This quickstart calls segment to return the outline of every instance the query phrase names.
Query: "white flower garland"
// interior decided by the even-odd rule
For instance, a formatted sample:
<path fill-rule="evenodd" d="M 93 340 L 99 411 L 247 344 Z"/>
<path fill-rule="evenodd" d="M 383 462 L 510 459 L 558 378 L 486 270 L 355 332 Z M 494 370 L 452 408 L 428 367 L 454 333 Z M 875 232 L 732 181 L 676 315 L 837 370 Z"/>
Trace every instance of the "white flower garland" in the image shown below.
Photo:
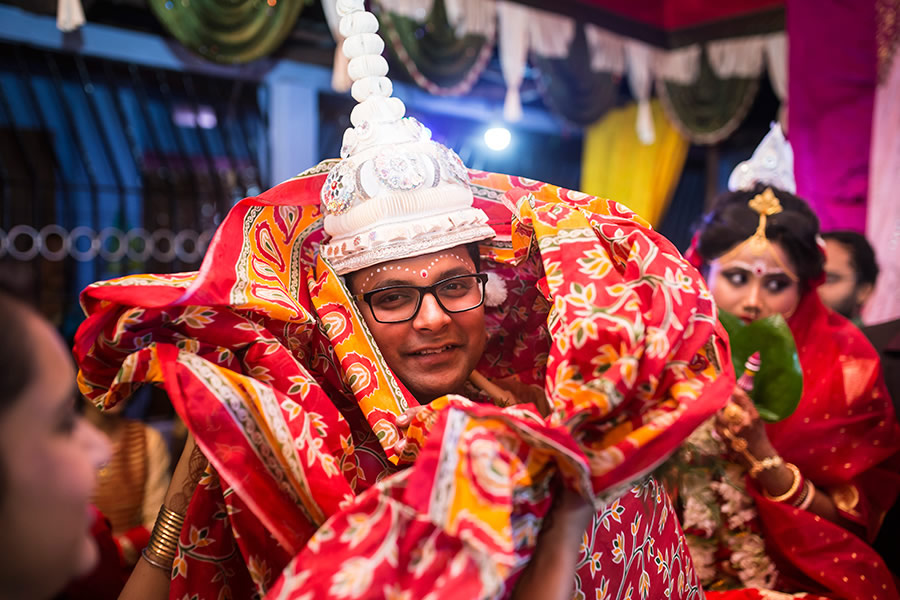
<path fill-rule="evenodd" d="M 745 486 L 745 468 L 725 459 L 727 448 L 713 436 L 714 428 L 711 418 L 696 430 L 679 451 L 677 481 L 682 524 L 697 574 L 704 586 L 713 589 L 727 589 L 739 587 L 772 589 L 778 577 L 778 572 L 773 562 L 766 552 L 764 539 L 752 528 L 758 516 L 755 505 Z M 726 570 L 717 565 L 717 552 L 724 547 L 730 551 Z M 733 576 L 724 571 L 733 571 Z"/>

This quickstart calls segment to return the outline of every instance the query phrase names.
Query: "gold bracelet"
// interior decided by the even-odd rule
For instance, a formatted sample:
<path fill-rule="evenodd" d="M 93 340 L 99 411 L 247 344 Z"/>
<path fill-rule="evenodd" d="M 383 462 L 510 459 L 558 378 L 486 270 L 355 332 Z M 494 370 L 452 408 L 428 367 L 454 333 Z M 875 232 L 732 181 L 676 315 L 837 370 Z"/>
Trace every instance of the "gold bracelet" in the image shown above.
<path fill-rule="evenodd" d="M 783 460 L 779 455 L 766 457 L 759 461 L 751 460 L 752 465 L 749 472 L 750 476 L 755 479 L 759 474 L 768 469 L 776 468 L 784 464 Z"/>
<path fill-rule="evenodd" d="M 175 512 L 162 505 L 159 512 L 147 546 L 142 552 L 144 559 L 150 564 L 164 570 L 171 571 L 178 548 L 178 543 L 185 516 Z"/>
<path fill-rule="evenodd" d="M 165 562 L 157 558 L 150 552 L 148 548 L 144 548 L 141 554 L 144 560 L 151 565 L 169 573 L 171 573 L 174 560 L 170 562 L 166 561 Z"/>
<path fill-rule="evenodd" d="M 764 489 L 763 494 L 766 498 L 774 502 L 782 503 L 788 500 L 794 496 L 804 481 L 802 475 L 797 467 L 791 463 L 785 462 L 784 465 L 793 473 L 793 480 L 789 489 L 784 493 L 778 496 L 771 496 L 768 491 Z"/>

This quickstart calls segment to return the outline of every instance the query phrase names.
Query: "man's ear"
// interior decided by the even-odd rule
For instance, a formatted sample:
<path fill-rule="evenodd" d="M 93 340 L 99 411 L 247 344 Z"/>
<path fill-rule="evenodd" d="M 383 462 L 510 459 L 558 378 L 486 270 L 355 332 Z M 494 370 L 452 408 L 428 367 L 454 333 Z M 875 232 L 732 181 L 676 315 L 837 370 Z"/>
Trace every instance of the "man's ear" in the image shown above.
<path fill-rule="evenodd" d="M 855 294 L 856 294 L 856 302 L 858 306 L 862 307 L 872 294 L 874 290 L 873 284 L 869 283 L 865 283 L 857 286 Z"/>

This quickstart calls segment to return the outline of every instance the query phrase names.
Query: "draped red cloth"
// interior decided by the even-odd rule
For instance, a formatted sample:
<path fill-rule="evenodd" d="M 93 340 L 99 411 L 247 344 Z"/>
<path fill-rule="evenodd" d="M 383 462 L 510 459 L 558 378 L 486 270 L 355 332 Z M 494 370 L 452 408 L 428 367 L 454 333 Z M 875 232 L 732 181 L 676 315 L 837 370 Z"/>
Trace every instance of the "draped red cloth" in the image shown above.
<path fill-rule="evenodd" d="M 812 593 L 847 600 L 882 600 L 899 598 L 892 576 L 881 558 L 870 546 L 885 514 L 900 492 L 900 475 L 883 464 L 900 450 L 900 431 L 883 380 L 878 355 L 855 325 L 824 306 L 814 289 L 804 295 L 788 323 L 794 335 L 804 379 L 804 391 L 797 409 L 788 419 L 766 425 L 767 434 L 778 453 L 815 484 L 820 493 L 830 493 L 843 516 L 865 530 L 864 538 L 814 514 L 766 499 L 748 477 L 746 486 L 755 501 L 767 554 L 774 560 L 780 575 L 776 586 L 781 590 Z M 767 597 L 752 589 L 709 594 L 710 599 L 735 600 Z"/>
<path fill-rule="evenodd" d="M 550 481 L 559 474 L 568 486 L 597 501 L 598 512 L 583 542 L 575 589 L 577 597 L 698 598 L 701 593 L 668 497 L 649 473 L 724 402 L 734 382 L 725 338 L 711 297 L 698 274 L 669 243 L 632 212 L 617 203 L 522 178 L 472 172 L 476 205 L 487 213 L 498 237 L 481 245 L 482 267 L 507 281 L 508 300 L 485 311 L 489 342 L 477 370 L 490 379 L 509 378 L 543 387 L 553 409 L 545 420 L 530 403 L 502 408 L 457 397 L 438 398 L 411 424 L 406 438 L 421 451 L 412 465 L 394 453 L 398 415 L 417 403 L 385 363 L 345 285 L 316 251 L 323 235 L 317 197 L 331 163 L 325 164 L 235 207 L 217 231 L 199 273 L 131 276 L 90 286 L 81 297 L 88 318 L 75 337 L 80 389 L 95 403 L 111 406 L 145 383 L 162 385 L 211 464 L 191 500 L 172 573 L 171 598 L 320 598 L 421 597 L 450 588 L 463 597 L 503 597 L 528 560 L 550 500 Z"/>
<path fill-rule="evenodd" d="M 771 442 L 785 460 L 793 463 L 820 489 L 831 493 L 842 515 L 865 530 L 865 540 L 822 518 L 755 496 L 768 547 L 777 555 L 782 577 L 809 591 L 826 590 L 836 597 L 849 599 L 898 598 L 891 574 L 870 546 L 885 514 L 900 493 L 900 475 L 882 464 L 900 450 L 900 430 L 884 382 L 877 353 L 858 328 L 823 305 L 815 290 L 806 293 L 788 323 L 794 335 L 804 378 L 804 391 L 799 406 L 788 419 L 765 426 Z"/>

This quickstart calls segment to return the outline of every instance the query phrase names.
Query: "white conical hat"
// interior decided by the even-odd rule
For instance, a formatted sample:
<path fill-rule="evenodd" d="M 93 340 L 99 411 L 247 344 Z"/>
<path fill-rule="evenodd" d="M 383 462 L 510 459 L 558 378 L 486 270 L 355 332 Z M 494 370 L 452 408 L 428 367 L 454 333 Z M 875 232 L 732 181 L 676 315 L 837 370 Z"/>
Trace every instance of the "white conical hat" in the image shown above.
<path fill-rule="evenodd" d="M 729 191 L 744 191 L 752 189 L 756 183 L 763 183 L 796 194 L 796 186 L 793 169 L 793 149 L 785 138 L 780 124 L 773 123 L 769 132 L 760 143 L 749 160 L 739 163 L 730 175 L 728 186 Z"/>
<path fill-rule="evenodd" d="M 414 118 L 404 117 L 405 107 L 400 99 L 391 97 L 393 86 L 387 77 L 388 65 L 381 55 L 385 42 L 377 35 L 378 23 L 375 16 L 365 10 L 363 0 L 337 0 L 341 34 L 346 37 L 342 49 L 349 60 L 348 71 L 353 83 L 351 93 L 358 104 L 351 113 L 352 126 L 345 131 L 341 153 L 342 160 L 330 172 L 321 193 L 321 206 L 325 215 L 324 228 L 330 239 L 322 247 L 322 254 L 340 275 L 390 260 L 420 255 L 494 237 L 485 212 L 472 207 L 473 199 L 465 166 L 453 151 L 431 140 L 431 132 Z"/>

